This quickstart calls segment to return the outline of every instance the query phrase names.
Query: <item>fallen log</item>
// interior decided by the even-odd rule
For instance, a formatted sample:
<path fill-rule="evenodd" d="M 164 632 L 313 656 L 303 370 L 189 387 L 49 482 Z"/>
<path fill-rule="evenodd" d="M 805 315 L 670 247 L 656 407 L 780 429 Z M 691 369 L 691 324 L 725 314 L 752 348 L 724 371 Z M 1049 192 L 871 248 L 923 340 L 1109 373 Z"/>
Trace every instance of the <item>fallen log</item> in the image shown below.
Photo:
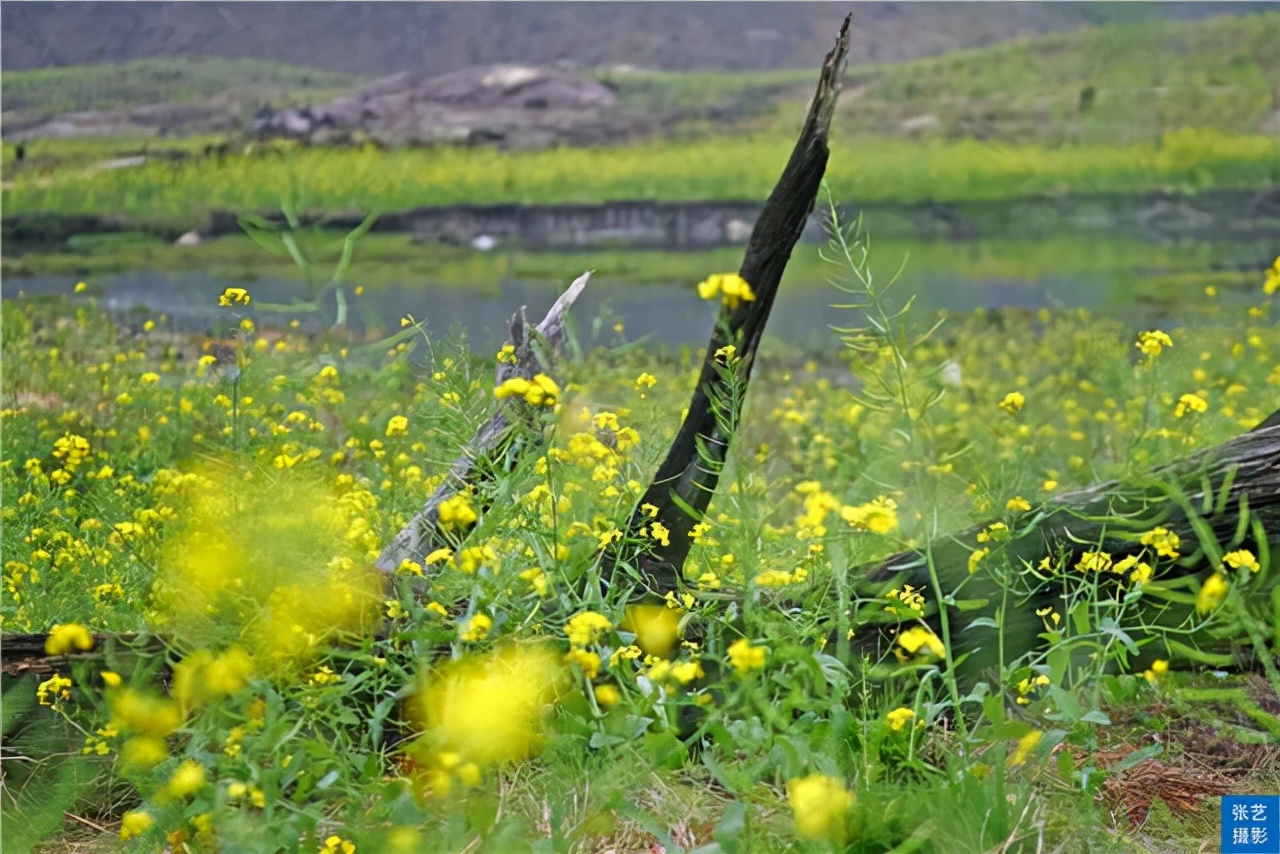
<path fill-rule="evenodd" d="M 612 583 L 627 581 L 635 585 L 639 596 L 676 591 L 682 582 L 682 570 L 692 543 L 689 533 L 703 518 L 716 488 L 741 415 L 743 399 L 760 341 L 789 258 L 813 209 L 829 156 L 828 137 L 849 49 L 849 17 L 845 18 L 834 46 L 824 59 L 816 91 L 795 147 L 754 228 L 738 275 L 750 286 L 755 299 L 723 304 L 708 344 L 699 378 L 685 417 L 665 459 L 631 515 L 623 541 L 605 556 L 606 580 Z M 657 523 L 668 531 L 664 541 L 645 537 L 644 531 Z"/>
<path fill-rule="evenodd" d="M 1177 581 L 1192 590 L 1221 566 L 1223 553 L 1247 548 L 1266 565 L 1268 554 L 1280 554 L 1280 414 L 1279 410 L 1254 429 L 1214 447 L 1157 468 L 1143 477 L 1104 483 L 1064 495 L 1037 512 L 1031 524 L 1020 526 L 1000 548 L 982 560 L 1006 561 L 1011 573 L 1028 572 L 1047 558 L 1061 571 L 1052 581 L 1011 593 L 1010 573 L 970 568 L 970 557 L 979 546 L 978 535 L 998 519 L 934 540 L 918 550 L 899 552 L 872 566 L 854 567 L 851 576 L 864 579 L 865 592 L 874 598 L 905 584 L 924 591 L 929 605 L 924 618 L 936 635 L 944 634 L 938 601 L 965 602 L 964 610 L 954 605 L 945 609 L 946 626 L 961 683 L 969 686 L 1003 660 L 1008 663 L 1039 645 L 1043 620 L 1036 610 L 1062 607 L 1063 600 L 1082 585 L 1098 582 L 1112 589 L 1132 585 L 1129 575 L 1080 567 L 1086 553 L 1106 553 L 1110 567 L 1131 556 L 1154 558 L 1141 541 L 1142 534 L 1161 526 L 1181 542 L 1178 559 L 1160 562 L 1149 583 L 1156 589 Z M 866 631 L 855 637 L 852 651 L 878 659 L 890 656 L 898 627 L 880 618 L 880 631 Z M 1193 611 L 1191 604 L 1160 601 L 1160 625 L 1172 628 Z M 1254 577 L 1249 597 L 1266 597 L 1278 585 L 1280 565 Z M 1253 654 L 1207 638 L 1194 638 L 1206 652 L 1239 656 Z M 1158 638 L 1137 661 L 1177 658 Z M 1270 640 L 1274 651 L 1280 638 Z"/>

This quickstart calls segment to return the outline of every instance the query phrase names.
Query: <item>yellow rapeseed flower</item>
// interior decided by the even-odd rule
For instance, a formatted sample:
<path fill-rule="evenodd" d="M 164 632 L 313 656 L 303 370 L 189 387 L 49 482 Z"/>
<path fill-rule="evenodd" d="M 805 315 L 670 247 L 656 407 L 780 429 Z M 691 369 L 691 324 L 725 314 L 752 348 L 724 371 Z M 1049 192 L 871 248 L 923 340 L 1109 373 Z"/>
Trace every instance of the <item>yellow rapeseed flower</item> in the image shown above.
<path fill-rule="evenodd" d="M 1206 412 L 1208 408 L 1208 404 L 1206 400 L 1198 394 L 1194 393 L 1182 394 L 1176 405 L 1174 413 L 1176 418 L 1181 418 L 1189 412 L 1202 413 Z"/>
<path fill-rule="evenodd" d="M 571 617 L 564 627 L 564 631 L 573 646 L 585 647 L 599 640 L 601 636 L 612 628 L 612 623 L 604 616 L 594 611 L 583 611 Z"/>
<path fill-rule="evenodd" d="M 946 649 L 942 642 L 932 630 L 924 626 L 915 626 L 898 634 L 897 643 L 910 655 L 914 655 L 922 649 L 926 649 L 931 654 L 939 658 L 945 657 Z"/>
<path fill-rule="evenodd" d="M 251 301 L 251 296 L 246 289 L 238 287 L 227 287 L 219 298 L 219 306 L 226 307 L 240 305 L 248 305 Z"/>
<path fill-rule="evenodd" d="M 123 816 L 119 834 L 121 839 L 126 840 L 133 837 L 140 836 L 154 825 L 154 820 L 150 814 L 142 810 L 132 810 Z"/>
<path fill-rule="evenodd" d="M 739 274 L 714 274 L 697 285 L 698 296 L 704 300 L 712 300 L 720 296 L 724 304 L 731 309 L 736 309 L 741 302 L 755 301 L 756 297 L 750 285 Z"/>
<path fill-rule="evenodd" d="M 743 677 L 751 672 L 764 669 L 767 651 L 764 647 L 753 646 L 747 638 L 740 638 L 729 646 L 728 652 L 731 664 L 738 676 Z"/>
<path fill-rule="evenodd" d="M 1017 391 L 1013 391 L 1006 394 L 999 403 L 999 408 L 1010 414 L 1016 414 L 1024 407 L 1026 399 L 1022 393 Z"/>
<path fill-rule="evenodd" d="M 1157 331 L 1146 331 L 1139 334 L 1139 339 L 1135 346 L 1149 359 L 1153 359 L 1159 355 L 1165 347 L 1172 347 L 1173 343 L 1171 339 L 1165 332 Z"/>
<path fill-rule="evenodd" d="M 886 719 L 892 731 L 900 731 L 912 720 L 916 717 L 915 712 L 911 709 L 904 707 L 900 707 L 886 714 Z"/>
<path fill-rule="evenodd" d="M 1180 539 L 1176 533 L 1161 526 L 1153 529 L 1143 534 L 1139 540 L 1142 545 L 1153 548 L 1158 556 L 1173 559 L 1179 558 Z"/>
<path fill-rule="evenodd" d="M 78 651 L 90 651 L 94 645 L 94 639 L 86 627 L 76 623 L 54 625 L 45 640 L 45 652 L 49 655 L 62 655 Z"/>
<path fill-rule="evenodd" d="M 537 752 L 545 734 L 545 716 L 563 681 L 563 670 L 551 649 L 534 646 L 511 646 L 479 658 L 465 658 L 437 669 L 409 706 L 409 715 L 423 735 L 415 749 L 433 753 L 456 752 L 462 760 L 485 767 L 519 761 Z"/>
<path fill-rule="evenodd" d="M 385 430 L 385 435 L 387 438 L 406 436 L 408 427 L 408 418 L 402 415 L 394 415 L 389 420 Z"/>
<path fill-rule="evenodd" d="M 1221 573 L 1214 573 L 1206 579 L 1197 594 L 1195 605 L 1198 612 L 1203 614 L 1213 610 L 1224 600 L 1230 588 L 1227 576 Z"/>
<path fill-rule="evenodd" d="M 1260 571 L 1261 567 L 1257 559 L 1252 552 L 1246 549 L 1242 549 L 1227 553 L 1223 557 L 1223 563 L 1228 566 L 1234 569 L 1246 568 L 1252 572 L 1256 573 Z"/>
<path fill-rule="evenodd" d="M 1268 295 L 1272 295 L 1280 291 L 1280 257 L 1277 257 L 1275 261 L 1272 265 L 1266 272 L 1263 287 L 1264 293 Z"/>
<path fill-rule="evenodd" d="M 185 760 L 172 774 L 166 786 L 166 791 L 171 797 L 181 800 L 191 796 L 204 787 L 206 780 L 206 771 L 202 764 L 194 760 Z"/>
<path fill-rule="evenodd" d="M 628 606 L 621 628 L 635 633 L 637 645 L 648 655 L 663 657 L 667 655 L 677 642 L 680 617 L 680 611 L 669 608 L 662 604 L 639 604 Z"/>
<path fill-rule="evenodd" d="M 846 833 L 846 823 L 847 815 L 853 804 L 853 796 L 840 780 L 821 774 L 813 774 L 806 777 L 793 779 L 787 782 L 788 797 L 797 831 L 801 836 L 838 845 L 843 843 Z"/>
<path fill-rule="evenodd" d="M 475 613 L 467 623 L 465 629 L 460 636 L 463 641 L 473 642 L 483 640 L 488 634 L 493 625 L 492 618 L 483 613 Z"/>
<path fill-rule="evenodd" d="M 335 834 L 330 836 L 325 839 L 320 849 L 320 854 L 356 854 L 356 844 Z"/>
<path fill-rule="evenodd" d="M 478 515 L 467 494 L 463 493 L 458 493 L 442 501 L 438 508 L 438 520 L 442 528 L 447 531 L 467 528 L 478 520 Z M 428 555 L 428 564 L 432 562 Z"/>

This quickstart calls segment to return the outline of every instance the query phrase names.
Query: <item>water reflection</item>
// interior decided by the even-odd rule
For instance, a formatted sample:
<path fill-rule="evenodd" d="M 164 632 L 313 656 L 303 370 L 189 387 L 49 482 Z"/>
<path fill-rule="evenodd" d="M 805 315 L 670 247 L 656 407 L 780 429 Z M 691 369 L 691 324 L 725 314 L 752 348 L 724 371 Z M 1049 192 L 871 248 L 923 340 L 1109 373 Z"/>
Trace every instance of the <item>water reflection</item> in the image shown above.
<path fill-rule="evenodd" d="M 1180 298 L 1160 287 L 1160 271 L 1137 272 L 1129 265 L 1087 264 L 1073 271 L 1057 272 L 1054 264 L 1012 275 L 976 271 L 973 264 L 910 264 L 893 293 L 895 303 L 915 294 L 918 312 L 931 316 L 938 311 L 966 312 L 982 308 L 1024 309 L 1082 307 L 1139 324 L 1169 322 Z M 461 328 L 475 348 L 495 348 L 506 338 L 509 317 L 522 305 L 531 319 L 539 320 L 571 277 L 560 283 L 506 276 L 469 287 L 411 282 L 371 287 L 358 298 L 347 288 L 348 324 L 358 334 L 373 328 L 398 330 L 401 316 L 411 315 L 436 336 Z M 614 323 L 625 323 L 627 340 L 649 335 L 654 342 L 672 346 L 705 343 L 716 307 L 698 300 L 691 282 L 638 284 L 621 277 L 600 276 L 592 281 L 573 312 L 582 343 L 617 343 Z M 214 272 L 165 273 L 151 269 L 95 278 L 99 304 L 122 321 L 163 313 L 177 331 L 208 332 L 230 320 L 226 310 L 217 308 L 217 295 L 234 283 Z M 832 343 L 831 327 L 859 323 L 856 312 L 831 308 L 849 298 L 810 274 L 789 274 L 769 322 L 768 335 L 798 349 L 820 351 Z M 333 289 L 320 293 L 319 311 L 289 313 L 269 310 L 269 305 L 315 301 L 315 292 L 296 279 L 262 277 L 247 285 L 255 298 L 251 313 L 263 327 L 282 326 L 297 317 L 305 330 L 318 330 L 332 323 L 338 311 Z M 70 276 L 39 276 L 5 281 L 5 298 L 71 292 L 76 280 Z M 1210 277 L 1218 262 L 1201 259 L 1202 271 Z M 952 246 L 952 259 L 963 260 L 964 246 Z M 1152 287 L 1134 287 L 1147 274 Z M 1191 284 L 1182 289 L 1198 293 L 1202 286 Z M 590 266 L 590 254 L 583 254 L 580 264 Z M 1241 251 L 1223 247 L 1235 259 Z M 1246 255 L 1259 254 L 1255 247 L 1247 247 Z"/>

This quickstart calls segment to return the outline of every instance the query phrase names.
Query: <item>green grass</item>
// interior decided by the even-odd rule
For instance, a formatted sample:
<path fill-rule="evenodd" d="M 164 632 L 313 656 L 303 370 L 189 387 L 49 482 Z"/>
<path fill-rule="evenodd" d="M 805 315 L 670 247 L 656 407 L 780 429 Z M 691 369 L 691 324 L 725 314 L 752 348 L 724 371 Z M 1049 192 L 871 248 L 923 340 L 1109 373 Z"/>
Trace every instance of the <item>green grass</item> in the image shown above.
<path fill-rule="evenodd" d="M 1280 141 L 1259 132 L 1262 119 L 1272 109 L 1280 61 L 1268 47 L 1280 39 L 1280 12 L 1182 23 L 1153 22 L 1088 29 L 893 66 L 854 69 L 838 116 L 828 180 L 839 198 L 873 202 L 1001 200 L 1048 194 L 1180 191 L 1219 187 L 1265 188 L 1280 183 Z M 539 204 L 645 198 L 677 200 L 764 199 L 800 122 L 812 71 L 740 74 L 634 72 L 609 76 L 626 108 L 653 109 L 660 103 L 690 114 L 673 135 L 606 149 L 503 153 L 479 148 L 399 151 L 287 149 L 284 158 L 233 156 L 225 166 L 202 159 L 101 172 L 95 162 L 139 148 L 137 141 L 40 141 L 29 146 L 30 167 L 13 171 L 3 193 L 6 212 L 110 212 L 138 221 L 198 226 L 211 209 L 274 210 L 287 200 L 313 212 L 400 209 L 433 204 L 513 202 Z M 259 85 L 335 87 L 349 80 L 303 70 L 249 64 L 228 78 L 215 60 L 186 66 L 155 60 L 94 74 L 92 69 L 47 70 L 6 76 L 6 104 L 121 102 L 157 96 L 156 86 L 169 86 L 177 99 L 207 97 L 224 86 L 248 91 Z M 901 122 L 933 115 L 937 127 L 909 133 Z M 740 119 L 697 120 L 696 112 L 723 108 Z M 1081 108 L 1081 91 L 1094 86 L 1092 106 Z M 198 152 L 200 140 L 175 145 Z"/>
<path fill-rule="evenodd" d="M 1168 132 L 1188 127 L 1211 127 L 1226 133 L 1255 134 L 1263 118 L 1276 107 L 1272 98 L 1280 79 L 1280 59 L 1273 47 L 1280 39 L 1280 13 L 1215 17 L 1195 22 L 1151 22 L 1095 28 L 1018 40 L 995 47 L 957 52 L 867 72 L 866 90 L 841 102 L 839 125 L 849 133 L 881 133 L 898 128 L 904 118 L 932 114 L 939 124 L 925 135 L 972 136 L 1007 142 L 1124 144 L 1155 139 Z M 1091 105 L 1081 101 L 1087 87 L 1094 89 Z"/>
<path fill-rule="evenodd" d="M 164 57 L 117 64 L 58 67 L 5 72 L 2 88 L 6 121 L 13 117 L 50 116 L 66 112 L 119 109 L 159 103 L 190 104 L 205 102 L 217 97 L 226 105 L 251 102 L 259 104 L 286 98 L 295 102 L 303 98 L 328 99 L 356 84 L 358 79 L 352 75 L 249 58 L 230 59 L 189 57 L 175 58 Z"/>
<path fill-rule="evenodd" d="M 599 537 L 623 524 L 671 440 L 697 374 L 696 357 L 622 348 L 556 364 L 562 407 L 542 413 L 550 449 L 500 475 L 474 530 L 435 571 L 425 599 L 412 593 L 413 566 L 383 590 L 363 570 L 438 484 L 462 444 L 494 410 L 493 357 L 413 329 L 363 348 L 339 332 L 310 338 L 238 327 L 239 374 L 200 363 L 201 345 L 157 324 L 132 337 L 111 327 L 89 296 L 7 301 L 3 318 L 3 629 L 34 632 L 74 621 L 98 632 L 156 630 L 171 642 L 179 676 L 162 687 L 157 662 L 109 642 L 103 659 L 66 664 L 69 698 L 23 711 L 29 727 L 57 718 L 77 726 L 58 753 L 105 744 L 102 773 L 136 794 L 103 803 L 95 821 L 114 830 L 128 809 L 153 821 L 131 845 L 142 851 L 181 831 L 197 846 L 320 849 L 331 835 L 377 851 L 670 849 L 716 843 L 722 851 L 833 850 L 801 834 L 837 835 L 849 851 L 1142 851 L 1164 836 L 1180 851 L 1214 840 L 1213 820 L 1156 805 L 1147 827 L 1124 818 L 1128 803 L 1152 792 L 1117 759 L 1154 757 L 1190 783 L 1223 754 L 1252 759 L 1218 769 L 1236 792 L 1273 791 L 1279 753 L 1270 716 L 1277 685 L 1182 672 L 1188 660 L 1151 684 L 1115 639 L 1120 631 L 1149 653 L 1159 631 L 1160 580 L 1169 563 L 1154 558 L 1154 585 L 1114 598 L 1071 567 L 1057 570 L 1077 601 L 1058 630 L 1023 639 L 977 695 L 955 698 L 940 660 L 881 670 L 844 649 L 896 605 L 849 569 L 980 519 L 1027 523 L 1051 496 L 1206 448 L 1256 424 L 1276 407 L 1280 338 L 1258 268 L 1248 311 L 1204 294 L 1181 304 L 1170 347 L 1148 360 L 1134 347 L 1140 329 L 1082 311 L 956 315 L 931 337 L 918 336 L 935 318 L 883 315 L 884 286 L 853 288 L 890 334 L 864 330 L 855 349 L 833 338 L 822 362 L 760 361 L 726 473 L 688 565 L 687 643 L 669 651 L 673 661 L 705 668 L 704 678 L 654 691 L 661 660 L 611 656 L 637 639 L 624 622 L 627 591 L 599 585 Z M 1203 618 L 1224 641 L 1277 632 L 1265 592 L 1275 567 L 1260 553 L 1261 569 L 1232 576 L 1233 596 Z M 525 661 L 495 684 L 475 669 L 507 641 L 556 650 L 549 662 Z M 457 666 L 454 704 L 415 711 L 399 701 L 432 694 L 430 678 Z M 790 803 L 787 788 L 816 773 L 852 797 Z M 849 510 L 892 499 L 892 524 L 871 531 L 846 522 Z M 742 637 L 765 653 L 759 669 L 736 672 L 730 647 Z M 584 611 L 609 624 L 562 663 Z M 552 680 L 564 685 L 544 722 L 534 701 Z M 1196 391 L 1207 411 L 1178 416 L 1177 397 Z M 174 793 L 174 774 L 184 762 L 202 777 Z M 998 550 L 980 570 L 1030 578 L 1024 568 L 998 566 Z M 250 671 L 233 664 L 236 645 L 252 651 Z M 999 404 L 1014 389 L 1026 396 L 1017 413 Z M 127 759 L 148 745 L 159 750 L 154 764 Z M 1102 657 L 1067 663 L 1083 643 Z M 959 367 L 959 381 L 939 380 L 944 362 Z M 1020 496 L 1032 510 L 1004 509 Z"/>
<path fill-rule="evenodd" d="M 765 199 L 777 176 L 777 165 L 788 155 L 791 143 L 773 137 L 712 139 L 683 143 L 655 143 L 625 148 L 504 153 L 481 149 L 396 150 L 293 149 L 282 158 L 233 158 L 224 166 L 202 159 L 106 171 L 69 171 L 44 177 L 28 170 L 16 175 L 3 197 L 6 213 L 42 211 L 115 214 L 138 221 L 199 225 L 211 210 L 268 211 L 289 203 L 298 211 L 400 210 L 425 205 L 513 202 L 541 204 L 651 198 L 672 200 Z M 827 179 L 836 198 L 863 201 L 994 201 L 1046 194 L 1176 191 L 1221 187 L 1264 188 L 1280 181 L 1280 141 L 1262 136 L 1233 136 L 1185 129 L 1152 144 L 1063 147 L 989 145 L 972 140 L 919 142 L 837 137 Z"/>

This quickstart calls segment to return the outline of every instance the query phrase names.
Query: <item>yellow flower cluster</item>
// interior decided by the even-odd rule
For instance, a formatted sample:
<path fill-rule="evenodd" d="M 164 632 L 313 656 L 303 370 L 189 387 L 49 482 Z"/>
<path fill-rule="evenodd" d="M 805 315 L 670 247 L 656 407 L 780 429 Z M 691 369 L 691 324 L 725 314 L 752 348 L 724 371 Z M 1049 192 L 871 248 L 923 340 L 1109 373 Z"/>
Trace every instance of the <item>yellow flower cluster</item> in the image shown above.
<path fill-rule="evenodd" d="M 1271 266 L 1265 273 L 1263 288 L 1265 294 L 1272 295 L 1280 291 L 1280 257 L 1277 257 Z"/>
<path fill-rule="evenodd" d="M 730 309 L 735 309 L 743 302 L 754 301 L 756 297 L 749 283 L 739 275 L 730 273 L 713 275 L 704 280 L 697 285 L 697 292 L 700 298 L 709 301 L 720 297 L 725 305 Z"/>
<path fill-rule="evenodd" d="M 440 502 L 438 509 L 438 522 L 445 531 L 466 530 L 478 520 L 478 515 L 466 493 L 458 493 Z"/>
<path fill-rule="evenodd" d="M 1148 360 L 1154 360 L 1162 351 L 1166 347 L 1172 347 L 1173 343 L 1169 335 L 1162 331 L 1156 330 L 1140 332 L 1138 341 L 1135 345 Z"/>
<path fill-rule="evenodd" d="M 1006 394 L 999 403 L 999 408 L 1010 414 L 1016 414 L 1024 408 L 1026 400 L 1025 395 L 1017 391 L 1013 391 Z"/>
<path fill-rule="evenodd" d="M 254 670 L 254 664 L 250 656 L 242 647 L 234 646 L 220 653 L 214 653 L 206 649 L 196 651 L 174 666 L 171 694 L 186 712 L 211 700 L 236 693 L 246 685 Z"/>
<path fill-rule="evenodd" d="M 45 640 L 45 652 L 49 655 L 62 655 L 78 651 L 82 652 L 91 650 L 94 645 L 94 639 L 87 629 L 79 624 L 71 623 L 56 625 L 51 628 Z"/>
<path fill-rule="evenodd" d="M 556 404 L 561 391 L 559 387 L 547 374 L 539 373 L 531 380 L 520 377 L 513 377 L 503 381 L 494 391 L 494 396 L 500 400 L 511 398 L 523 399 L 527 404 L 534 406 L 544 405 L 550 407 Z"/>
<path fill-rule="evenodd" d="M 898 732 L 904 729 L 906 725 L 912 721 L 916 716 L 914 710 L 904 707 L 900 707 L 887 713 L 886 719 L 892 732 Z"/>
<path fill-rule="evenodd" d="M 218 304 L 222 307 L 228 307 L 240 305 L 248 305 L 251 301 L 251 296 L 246 289 L 238 287 L 227 287 L 220 296 Z"/>
<path fill-rule="evenodd" d="M 883 609 L 901 618 L 908 618 L 922 616 L 924 611 L 926 601 L 922 590 L 918 590 L 908 583 L 901 588 L 895 588 L 886 593 L 884 598 L 900 604 L 889 604 Z"/>
<path fill-rule="evenodd" d="M 899 633 L 897 639 L 897 643 L 901 650 L 894 650 L 900 661 L 905 661 L 909 656 L 913 656 L 923 651 L 936 658 L 944 658 L 946 654 L 946 649 L 942 642 L 932 630 L 926 626 L 916 626 Z M 904 650 L 906 655 L 901 654 Z"/>
<path fill-rule="evenodd" d="M 728 652 L 731 664 L 738 676 L 742 677 L 754 671 L 764 669 L 767 654 L 767 650 L 763 647 L 754 646 L 747 638 L 740 638 L 730 645 Z"/>
<path fill-rule="evenodd" d="M 1174 414 L 1176 418 L 1183 418 L 1188 412 L 1199 413 L 1203 413 L 1207 411 L 1208 407 L 1207 401 L 1199 393 L 1187 393 L 1180 396 L 1174 410 Z"/>

